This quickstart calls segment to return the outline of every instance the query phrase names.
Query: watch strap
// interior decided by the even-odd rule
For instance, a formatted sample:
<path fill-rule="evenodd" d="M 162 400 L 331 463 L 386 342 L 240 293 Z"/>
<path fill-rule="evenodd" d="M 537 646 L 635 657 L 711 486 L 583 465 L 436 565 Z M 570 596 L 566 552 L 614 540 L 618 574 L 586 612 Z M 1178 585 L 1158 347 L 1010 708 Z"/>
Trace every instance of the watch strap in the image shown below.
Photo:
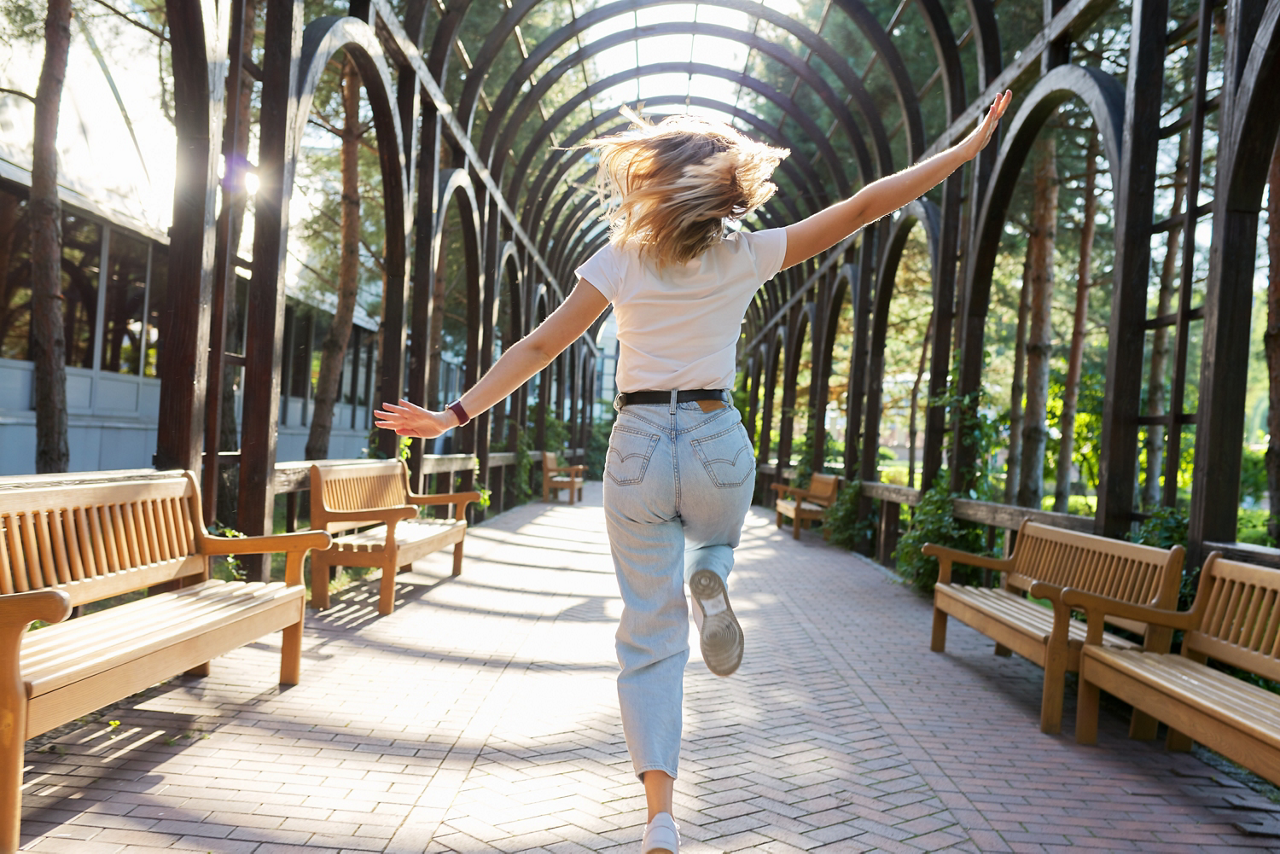
<path fill-rule="evenodd" d="M 446 407 L 455 414 L 459 421 L 458 427 L 466 425 L 471 419 L 459 400 L 455 400 Z"/>

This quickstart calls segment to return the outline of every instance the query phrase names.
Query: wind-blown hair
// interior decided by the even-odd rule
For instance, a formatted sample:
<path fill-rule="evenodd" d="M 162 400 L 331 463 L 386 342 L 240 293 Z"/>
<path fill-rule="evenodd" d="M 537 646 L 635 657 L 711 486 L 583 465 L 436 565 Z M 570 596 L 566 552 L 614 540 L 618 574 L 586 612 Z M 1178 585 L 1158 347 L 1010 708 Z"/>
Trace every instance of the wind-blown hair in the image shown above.
<path fill-rule="evenodd" d="M 660 266 L 691 261 L 723 238 L 727 224 L 742 218 L 771 198 L 778 188 L 768 179 L 789 151 L 753 141 L 727 124 L 689 115 L 672 115 L 654 125 L 626 107 L 621 112 L 633 122 L 633 129 L 582 144 L 599 152 L 597 188 L 606 209 L 604 216 L 610 223 L 610 241 L 616 245 L 638 245 L 642 253 Z"/>

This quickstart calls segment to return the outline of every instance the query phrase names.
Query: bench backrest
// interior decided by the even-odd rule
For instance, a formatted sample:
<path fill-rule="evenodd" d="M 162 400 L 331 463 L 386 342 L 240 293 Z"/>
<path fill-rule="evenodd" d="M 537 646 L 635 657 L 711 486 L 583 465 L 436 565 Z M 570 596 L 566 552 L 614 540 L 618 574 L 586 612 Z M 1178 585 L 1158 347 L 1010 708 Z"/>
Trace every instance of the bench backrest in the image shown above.
<path fill-rule="evenodd" d="M 1039 580 L 1060 586 L 1084 590 L 1129 602 L 1175 609 L 1185 551 L 1181 546 L 1165 549 L 1060 529 L 1026 520 L 1020 527 L 1013 555 L 1014 571 L 1006 576 L 1006 585 L 1025 590 L 1034 581 Z"/>
<path fill-rule="evenodd" d="M 808 490 L 810 494 L 810 500 L 816 503 L 829 506 L 836 500 L 839 480 L 836 475 L 816 473 L 812 475 Z"/>
<path fill-rule="evenodd" d="M 382 509 L 407 506 L 409 493 L 408 470 L 403 460 L 372 460 L 366 463 L 333 465 L 313 464 L 311 468 L 311 528 L 334 533 L 376 523 L 379 519 L 331 521 L 326 511 L 350 511 Z"/>
<path fill-rule="evenodd" d="M 556 452 L 546 451 L 542 451 L 542 459 L 543 473 L 553 473 L 556 469 L 563 468 L 559 464 Z"/>
<path fill-rule="evenodd" d="M 1203 568 L 1192 612 L 1199 612 L 1198 629 L 1186 632 L 1183 644 L 1184 654 L 1207 656 L 1273 680 L 1280 680 L 1280 571 L 1221 558 L 1217 552 L 1208 557 Z"/>
<path fill-rule="evenodd" d="M 191 473 L 175 472 L 135 479 L 113 481 L 100 475 L 86 476 L 85 482 L 73 482 L 74 475 L 38 476 L 0 483 L 0 593 L 6 594 L 56 587 L 68 593 L 74 606 L 189 576 L 207 577 L 207 559 L 198 552 L 204 532 L 201 526 L 197 483 Z"/>

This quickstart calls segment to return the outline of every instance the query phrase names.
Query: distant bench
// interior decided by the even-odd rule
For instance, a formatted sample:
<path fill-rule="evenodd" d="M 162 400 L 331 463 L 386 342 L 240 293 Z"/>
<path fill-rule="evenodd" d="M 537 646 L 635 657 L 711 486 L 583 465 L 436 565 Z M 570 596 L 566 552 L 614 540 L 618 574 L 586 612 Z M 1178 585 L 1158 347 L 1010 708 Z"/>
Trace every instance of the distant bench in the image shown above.
<path fill-rule="evenodd" d="M 1176 612 L 1127 603 L 1088 592 L 1067 589 L 1062 597 L 1067 606 L 1083 610 L 1087 617 L 1087 638 L 1081 654 L 1076 736 L 1078 743 L 1093 744 L 1097 738 L 1099 691 L 1104 690 L 1134 707 L 1134 714 L 1145 713 L 1169 725 L 1167 744 L 1173 750 L 1189 750 L 1194 739 L 1280 786 L 1280 696 L 1208 665 L 1210 659 L 1274 681 L 1280 681 L 1280 571 L 1224 559 L 1216 551 L 1207 558 L 1199 579 L 1196 597 L 1189 612 Z M 1103 622 L 1124 619 L 1184 632 L 1181 654 L 1104 646 Z"/>
<path fill-rule="evenodd" d="M 997 654 L 1016 653 L 1045 668 L 1040 727 L 1044 733 L 1058 733 L 1061 726 L 1065 673 L 1078 671 L 1086 633 L 1084 622 L 1072 619 L 1070 608 L 1062 601 L 1062 589 L 1073 588 L 1160 608 L 1176 607 L 1184 554 L 1183 548 L 1161 549 L 1024 521 L 1019 529 L 1011 558 L 995 559 L 927 543 L 922 552 L 939 560 L 939 578 L 934 590 L 934 613 L 931 650 L 944 652 L 948 616 L 954 617 L 995 640 Z M 1099 642 L 1115 649 L 1167 652 L 1171 645 L 1172 631 L 1117 612 L 1106 619 L 1113 625 L 1144 637 L 1143 645 L 1097 628 Z M 958 584 L 952 581 L 953 563 L 999 571 L 1003 576 L 1001 586 L 993 588 Z M 1154 731 L 1154 720 L 1136 715 L 1132 726 L 1135 735 Z M 1049 608 L 1025 597 L 1048 600 Z"/>
<path fill-rule="evenodd" d="M 0 776 L 0 851 L 18 849 L 24 741 L 178 674 L 207 675 L 211 659 L 282 629 L 280 684 L 298 683 L 305 599 L 301 567 L 307 550 L 329 546 L 329 535 L 318 532 L 239 538 L 210 537 L 202 526 L 198 485 L 190 472 L 131 472 L 33 476 L 0 480 L 0 709 L 0 740 L 5 770 Z M 210 556 L 260 554 L 281 551 L 287 554 L 284 583 L 223 582 L 209 579 Z M 162 584 L 176 584 L 178 588 L 65 622 L 73 607 Z M 27 630 L 35 619 L 55 624 L 33 632 Z"/>
<path fill-rule="evenodd" d="M 802 527 L 807 528 L 812 521 L 821 521 L 827 511 L 837 499 L 839 480 L 837 476 L 824 474 L 813 474 L 808 489 L 782 484 L 773 484 L 772 488 L 777 495 L 775 502 L 776 526 L 781 529 L 784 517 L 792 520 L 793 539 L 799 539 Z"/>
<path fill-rule="evenodd" d="M 310 497 L 310 523 L 312 528 L 336 534 L 329 549 L 314 553 L 311 560 L 311 604 L 320 609 L 329 607 L 329 566 L 374 567 L 382 570 L 378 611 L 385 616 L 393 612 L 396 573 L 427 555 L 453 545 L 453 575 L 460 575 L 466 524 L 465 511 L 468 503 L 481 500 L 477 491 L 421 495 L 410 492 L 407 466 L 401 460 L 375 460 L 361 463 L 335 465 L 315 464 L 311 466 Z M 419 518 L 419 507 L 453 505 L 453 518 Z"/>

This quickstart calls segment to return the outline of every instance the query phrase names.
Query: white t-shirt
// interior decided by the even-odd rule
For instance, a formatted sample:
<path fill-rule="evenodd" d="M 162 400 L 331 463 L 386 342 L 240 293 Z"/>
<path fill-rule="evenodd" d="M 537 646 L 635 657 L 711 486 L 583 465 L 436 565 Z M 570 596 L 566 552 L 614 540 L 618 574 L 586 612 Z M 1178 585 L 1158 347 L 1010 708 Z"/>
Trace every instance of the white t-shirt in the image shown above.
<path fill-rule="evenodd" d="M 577 269 L 576 274 L 603 294 L 614 305 L 620 346 L 616 388 L 623 393 L 650 390 L 731 388 L 735 382 L 737 345 L 745 312 L 758 288 L 780 271 L 787 247 L 784 229 L 733 233 L 685 265 L 671 264 L 659 273 L 654 261 L 642 259 L 638 249 L 606 245 Z"/>

